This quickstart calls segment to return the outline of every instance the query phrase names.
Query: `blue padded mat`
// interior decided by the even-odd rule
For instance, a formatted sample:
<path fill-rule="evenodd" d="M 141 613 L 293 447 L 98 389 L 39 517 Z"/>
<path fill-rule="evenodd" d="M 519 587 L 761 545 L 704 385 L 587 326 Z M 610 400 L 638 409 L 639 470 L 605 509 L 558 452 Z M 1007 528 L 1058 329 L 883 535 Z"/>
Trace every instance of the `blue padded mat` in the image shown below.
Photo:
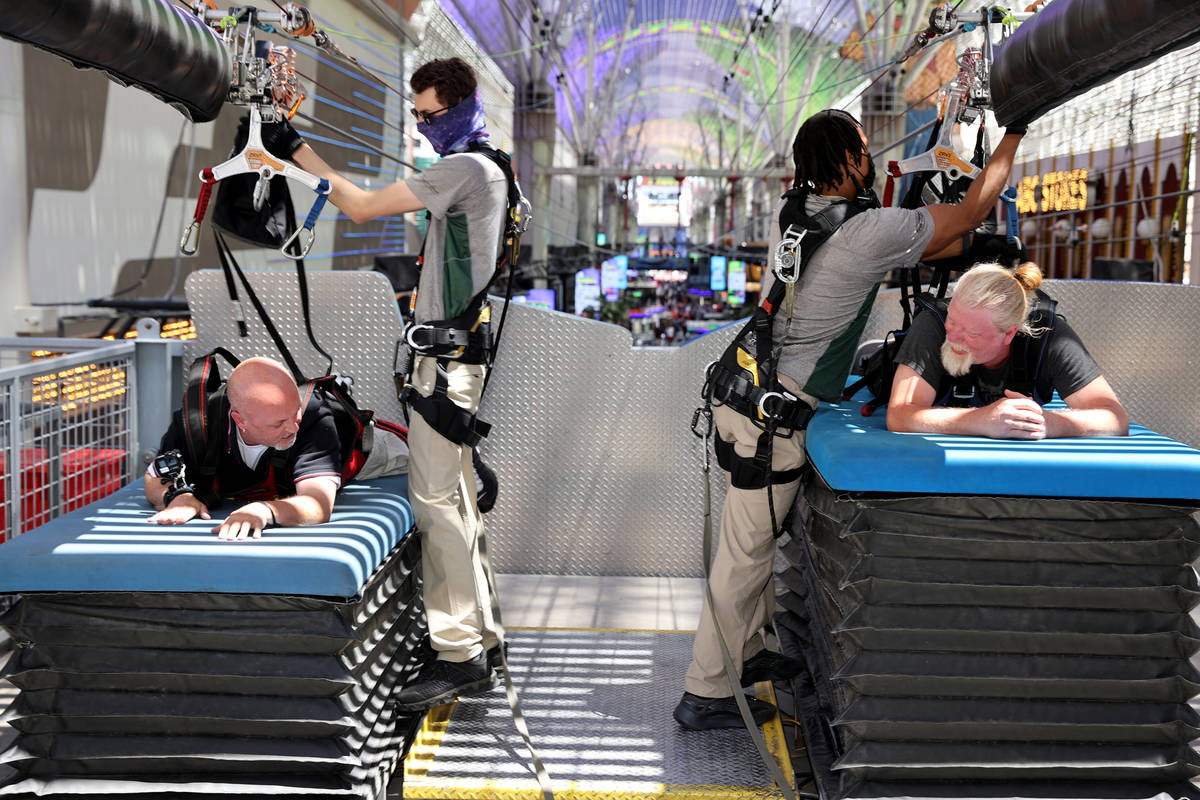
<path fill-rule="evenodd" d="M 268 529 L 260 540 L 220 541 L 210 530 L 229 510 L 221 509 L 212 520 L 193 520 L 183 526 L 159 526 L 145 522 L 153 512 L 145 500 L 140 479 L 109 497 L 47 523 L 0 546 L 0 592 L 76 591 L 206 592 L 302 595 L 353 598 L 376 568 L 413 527 L 413 514 L 407 498 L 407 475 L 402 475 L 349 484 L 338 496 L 330 521 L 317 527 Z"/>
<path fill-rule="evenodd" d="M 861 395 L 837 405 L 823 404 L 808 426 L 806 446 L 813 465 L 831 488 L 846 491 L 936 494 L 1008 495 L 1087 498 L 1200 500 L 1200 451 L 1132 423 L 1129 437 L 1101 437 L 1016 441 L 952 435 L 888 432 L 884 407 L 868 418 L 861 415 Z"/>

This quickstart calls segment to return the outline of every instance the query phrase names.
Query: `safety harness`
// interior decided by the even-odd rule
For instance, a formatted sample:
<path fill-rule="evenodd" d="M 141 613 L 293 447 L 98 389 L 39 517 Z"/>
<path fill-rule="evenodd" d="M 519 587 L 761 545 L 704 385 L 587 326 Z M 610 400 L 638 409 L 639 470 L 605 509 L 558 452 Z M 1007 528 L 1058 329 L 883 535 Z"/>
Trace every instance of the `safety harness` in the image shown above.
<path fill-rule="evenodd" d="M 400 367 L 400 342 L 396 343 L 394 380 L 400 402 L 417 413 L 437 432 L 453 443 L 474 448 L 490 433 L 491 426 L 456 404 L 447 395 L 448 385 L 445 366 L 451 361 L 488 366 L 483 389 L 487 386 L 511 298 L 514 269 L 520 253 L 520 240 L 530 221 L 529 203 L 522 195 L 514 175 L 509 154 L 475 141 L 469 145 L 467 152 L 485 156 L 501 170 L 507 182 L 507 207 L 503 246 L 488 284 L 469 301 L 463 311 L 452 319 L 408 325 L 403 341 L 408 345 L 408 363 Z M 510 272 L 504 307 L 493 339 L 490 304 L 487 300 L 488 287 L 508 263 Z M 416 355 L 437 358 L 436 378 L 433 393 L 423 396 L 410 382 Z M 417 266 L 423 265 L 424 242 Z"/>
<path fill-rule="evenodd" d="M 773 437 L 790 438 L 796 431 L 805 429 L 816 409 L 785 388 L 778 379 L 776 368 L 782 350 L 783 336 L 776 343 L 773 334 L 775 317 L 784 306 L 789 327 L 792 317 L 795 285 L 812 255 L 847 220 L 866 208 L 856 202 L 835 202 L 811 217 L 804 209 L 809 189 L 796 187 L 783 195 L 786 200 L 779 217 L 782 238 L 776 254 L 776 279 L 764 300 L 755 310 L 751 319 L 719 358 L 708 367 L 702 394 L 705 405 L 695 413 L 694 430 L 701 414 L 711 414 L 711 405 L 725 405 L 749 419 L 761 431 L 753 457 L 738 456 L 732 444 L 717 437 L 714 445 L 719 466 L 730 473 L 732 485 L 744 489 L 759 489 L 796 480 L 802 470 L 773 471 L 770 466 Z"/>
<path fill-rule="evenodd" d="M 1014 338 L 1001 380 L 995 385 L 983 384 L 980 370 L 972 369 L 955 380 L 951 389 L 942 390 L 934 405 L 956 407 L 978 407 L 988 405 L 1004 397 L 1004 389 L 1008 388 L 1030 397 L 1041 406 L 1051 400 L 1053 392 L 1043 393 L 1038 386 L 1041 371 L 1058 316 L 1057 301 L 1038 288 L 1034 307 L 1029 316 L 1030 327 L 1041 334 L 1035 337 L 1019 333 Z M 949 301 L 938 300 L 924 306 L 938 316 L 944 326 Z"/>
<path fill-rule="evenodd" d="M 803 469 L 776 471 L 772 470 L 772 448 L 775 437 L 788 438 L 806 428 L 816 409 L 781 385 L 776 370 L 786 332 L 793 317 L 795 286 L 812 256 L 848 219 L 879 204 L 872 191 L 861 186 L 852 202 L 835 202 L 813 216 L 806 212 L 809 187 L 795 187 L 784 194 L 785 203 L 778 218 L 782 237 L 776 249 L 774 271 L 776 279 L 763 301 L 721 356 L 707 368 L 702 394 L 704 404 L 693 413 L 692 432 L 703 441 L 704 508 L 703 557 L 707 606 L 713 622 L 732 696 L 763 764 L 786 799 L 793 800 L 797 796 L 778 767 L 752 717 L 715 611 L 716 605 L 710 585 L 713 536 L 709 447 L 712 438 L 719 466 L 728 472 L 733 487 L 745 489 L 766 489 L 773 536 L 781 532 L 774 507 L 773 486 L 798 480 Z M 724 404 L 747 418 L 761 431 L 754 456 L 748 458 L 737 455 L 733 445 L 714 436 L 712 406 Z M 783 334 L 775 341 L 774 320 L 781 307 L 785 309 L 786 321 Z"/>
<path fill-rule="evenodd" d="M 403 340 L 408 346 L 407 362 L 401 367 L 399 340 L 394 355 L 394 379 L 398 397 L 407 414 L 409 408 L 421 416 L 435 431 L 454 444 L 471 448 L 474 469 L 484 485 L 476 500 L 480 512 L 487 513 L 496 499 L 496 477 L 480 458 L 476 446 L 490 433 L 491 425 L 455 403 L 448 395 L 447 365 L 452 361 L 470 364 L 484 364 L 487 368 L 479 399 L 486 391 L 511 299 L 515 267 L 520 253 L 521 239 L 531 220 L 530 205 L 519 189 L 508 153 L 474 141 L 466 152 L 482 154 L 498 166 L 507 181 L 507 208 L 502 247 L 488 284 L 468 302 L 465 309 L 452 319 L 408 325 Z M 477 533 L 480 562 L 484 569 L 493 616 L 500 641 L 498 645 L 506 695 L 516 728 L 530 755 L 543 800 L 554 800 L 550 776 L 534 746 L 508 666 L 507 650 L 495 578 L 484 532 L 481 526 Z M 510 272 L 503 309 L 493 338 L 491 324 L 491 308 L 487 298 L 487 289 L 508 263 Z M 410 381 L 417 355 L 436 358 L 435 386 L 429 396 L 422 395 Z M 460 493 L 467 496 L 469 475 L 460 477 Z M 423 265 L 424 241 L 418 263 L 418 271 Z"/>

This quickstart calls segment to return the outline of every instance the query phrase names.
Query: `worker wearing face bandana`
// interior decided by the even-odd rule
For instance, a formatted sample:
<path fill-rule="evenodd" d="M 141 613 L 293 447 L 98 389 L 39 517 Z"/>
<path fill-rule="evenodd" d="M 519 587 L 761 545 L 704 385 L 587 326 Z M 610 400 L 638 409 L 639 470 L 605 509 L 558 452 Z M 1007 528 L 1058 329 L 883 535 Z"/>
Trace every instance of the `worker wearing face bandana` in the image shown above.
<path fill-rule="evenodd" d="M 484 381 L 490 336 L 484 333 L 487 322 L 486 290 L 496 271 L 509 208 L 511 180 L 490 147 L 475 74 L 460 58 L 433 60 L 416 69 L 410 79 L 417 130 L 442 158 L 420 173 L 377 190 L 365 190 L 337 173 L 285 122 L 263 126 L 262 138 L 268 150 L 331 182 L 330 200 L 354 222 L 425 209 L 427 222 L 421 269 L 409 327 L 430 337 L 416 342 L 413 365 L 403 397 L 411 410 L 409 495 L 422 539 L 423 593 L 431 644 L 438 657 L 394 699 L 399 711 L 416 711 L 490 689 L 495 684 L 500 642 L 478 544 L 483 529 L 472 468 L 472 447 L 484 433 L 475 419 Z"/>
<path fill-rule="evenodd" d="M 881 208 L 872 187 L 876 175 L 865 132 L 855 118 L 841 110 L 824 110 L 805 120 L 794 141 L 795 183 L 780 203 L 768 250 L 772 269 L 764 273 L 763 306 L 748 326 L 755 343 L 744 332 L 706 374 L 705 394 L 711 406 L 717 461 L 726 472 L 726 496 L 709 581 L 711 602 L 706 598 L 675 718 L 686 730 L 739 727 L 744 723 L 732 693 L 759 681 L 790 679 L 804 667 L 801 662 L 767 650 L 767 631 L 773 608 L 772 565 L 777 529 L 798 493 L 805 461 L 804 431 L 820 400 L 838 402 L 879 284 L 892 269 L 911 267 L 920 260 L 948 257 L 963 252 L 963 235 L 976 227 L 994 206 L 1005 185 L 1022 131 L 1008 130 L 983 172 L 975 179 L 962 202 L 915 209 Z M 795 281 L 792 296 L 773 303 L 781 241 L 801 229 L 807 233 L 790 255 L 802 269 L 784 276 Z M 760 725 L 776 713 L 772 704 L 749 698 L 750 717 Z M 717 627 L 732 660 L 732 675 L 727 671 Z M 770 358 L 758 359 L 759 343 L 769 342 Z"/>

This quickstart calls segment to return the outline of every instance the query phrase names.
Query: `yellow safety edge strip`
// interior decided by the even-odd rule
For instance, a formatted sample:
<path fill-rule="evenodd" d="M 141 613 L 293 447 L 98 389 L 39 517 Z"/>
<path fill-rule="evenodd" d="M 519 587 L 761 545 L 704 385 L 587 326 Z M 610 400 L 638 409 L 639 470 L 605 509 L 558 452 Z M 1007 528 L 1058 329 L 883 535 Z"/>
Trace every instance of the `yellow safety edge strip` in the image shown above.
<path fill-rule="evenodd" d="M 404 761 L 403 795 L 415 800 L 540 800 L 542 793 L 532 782 L 501 779 L 482 780 L 441 777 L 425 786 L 423 782 L 446 734 L 456 702 L 432 708 L 426 716 Z M 716 800 L 778 799 L 783 796 L 773 789 L 709 785 L 658 784 L 653 788 L 632 788 L 633 783 L 644 787 L 646 782 L 629 782 L 552 781 L 556 800 Z M 790 757 L 779 714 L 763 725 L 763 732 L 767 747 L 791 785 L 796 786 Z M 634 629 L 513 627 L 506 630 L 602 632 L 695 633 L 691 631 L 638 630 Z M 767 681 L 755 684 L 755 693 L 758 698 L 777 705 L 773 685 Z M 621 783 L 631 786 L 625 790 L 614 787 Z"/>

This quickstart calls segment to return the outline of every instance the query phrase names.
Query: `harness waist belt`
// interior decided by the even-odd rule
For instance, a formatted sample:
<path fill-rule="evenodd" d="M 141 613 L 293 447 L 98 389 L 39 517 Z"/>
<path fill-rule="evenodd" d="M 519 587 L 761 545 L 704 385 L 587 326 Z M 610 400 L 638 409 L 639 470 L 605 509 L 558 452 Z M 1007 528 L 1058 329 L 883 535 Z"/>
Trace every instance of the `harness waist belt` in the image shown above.
<path fill-rule="evenodd" d="M 405 340 L 412 351 L 418 355 L 452 359 L 466 363 L 486 363 L 486 358 L 492 346 L 490 323 L 481 323 L 476 330 L 440 326 L 435 324 L 413 324 L 405 331 Z"/>
<path fill-rule="evenodd" d="M 710 377 L 713 400 L 726 405 L 755 422 L 773 422 L 776 428 L 795 430 L 804 429 L 816 411 L 805 401 L 789 392 L 777 383 L 775 390 L 767 390 L 755 385 L 739 371 L 728 370 L 717 362 L 712 368 Z"/>

